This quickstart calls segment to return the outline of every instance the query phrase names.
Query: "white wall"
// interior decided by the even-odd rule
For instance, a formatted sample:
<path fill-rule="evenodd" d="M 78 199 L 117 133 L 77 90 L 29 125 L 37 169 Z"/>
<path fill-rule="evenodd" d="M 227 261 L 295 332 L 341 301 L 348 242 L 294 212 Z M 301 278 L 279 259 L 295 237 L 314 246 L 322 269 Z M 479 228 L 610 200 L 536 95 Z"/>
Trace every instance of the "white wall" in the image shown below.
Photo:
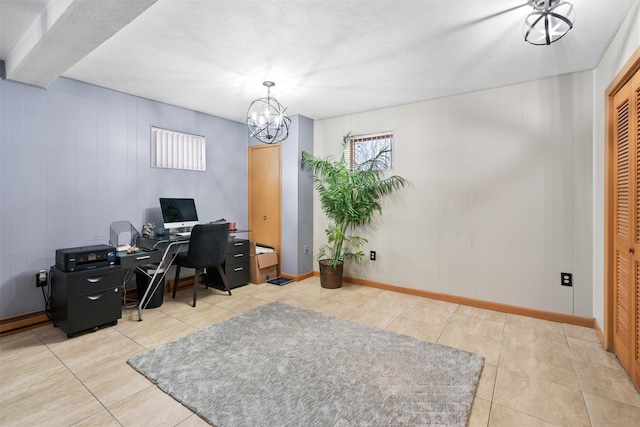
<path fill-rule="evenodd" d="M 640 2 L 634 2 L 626 18 L 594 72 L 593 127 L 593 151 L 594 155 L 593 212 L 594 221 L 593 236 L 593 274 L 594 316 L 600 327 L 604 329 L 604 235 L 605 157 L 605 90 L 625 64 L 640 44 Z"/>
<path fill-rule="evenodd" d="M 366 251 L 377 250 L 378 260 L 348 265 L 346 275 L 411 288 L 588 317 L 592 316 L 592 122 L 592 73 L 584 72 L 501 88 L 324 120 L 315 122 L 314 153 L 321 156 L 340 154 L 342 136 L 350 132 L 357 134 L 394 130 L 394 172 L 412 182 L 396 200 L 385 202 L 383 213 L 369 229 Z M 314 253 L 323 242 L 326 220 L 316 200 L 314 204 Z M 574 288 L 560 286 L 560 272 L 571 272 L 574 276 Z"/>

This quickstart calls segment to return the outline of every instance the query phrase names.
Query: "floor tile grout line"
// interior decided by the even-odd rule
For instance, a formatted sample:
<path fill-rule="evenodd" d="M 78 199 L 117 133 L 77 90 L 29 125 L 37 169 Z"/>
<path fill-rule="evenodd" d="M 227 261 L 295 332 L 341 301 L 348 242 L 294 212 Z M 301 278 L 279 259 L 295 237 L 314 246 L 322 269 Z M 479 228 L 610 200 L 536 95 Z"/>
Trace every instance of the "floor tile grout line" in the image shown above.
<path fill-rule="evenodd" d="M 495 396 L 497 384 L 498 375 L 500 367 L 500 362 L 502 355 L 504 343 L 504 336 L 506 329 L 506 325 L 507 319 L 505 314 L 505 319 L 502 326 L 502 338 L 500 341 L 500 348 L 498 353 L 498 357 L 496 365 L 496 374 L 493 383 L 490 405 L 489 417 L 487 421 L 487 425 L 490 425 L 491 418 L 493 411 L 495 400 Z M 511 408 L 509 409 L 516 410 Z"/>
<path fill-rule="evenodd" d="M 488 417 L 486 420 L 487 425 L 490 425 L 491 415 L 497 404 L 494 400 L 497 387 L 497 375 L 499 366 L 503 365 L 504 337 L 507 324 L 507 319 L 505 315 L 505 319 L 502 323 L 502 340 L 500 340 L 500 347 L 498 356 L 498 360 L 496 368 L 496 377 L 492 385 L 491 397 L 489 401 L 489 412 Z M 589 409 L 586 405 L 585 393 L 583 389 L 583 382 L 577 374 L 577 368 L 576 364 L 579 359 L 575 359 L 575 350 L 570 347 L 568 343 L 570 338 L 567 331 L 563 326 L 562 330 L 565 342 L 569 350 L 569 354 L 568 355 L 571 360 L 571 366 L 574 374 L 578 381 L 579 389 L 589 418 L 589 422 L 592 426 L 593 424 L 591 417 L 592 415 Z M 496 321 L 461 313 L 461 308 L 464 305 L 457 305 L 456 310 L 454 310 L 440 332 L 436 341 L 440 340 L 447 327 L 451 325 L 451 319 L 455 313 L 474 319 Z M 281 294 L 276 300 L 291 296 L 298 295 L 304 299 L 308 299 L 314 299 L 305 293 L 313 294 L 317 294 L 317 292 L 308 292 L 313 290 L 312 286 L 309 286 L 304 289 L 296 290 L 298 291 L 287 294 Z M 170 314 L 164 313 L 163 314 L 195 329 L 201 329 L 185 321 L 183 316 L 179 313 Z M 57 358 L 58 358 L 66 369 L 73 374 L 75 378 L 79 381 L 78 376 L 73 373 L 57 354 L 46 344 L 40 336 L 35 335 L 40 342 L 46 346 L 49 351 Z M 264 298 L 270 298 L 267 294 L 262 297 L 250 294 L 252 292 L 242 293 L 243 296 L 259 299 L 267 303 L 273 300 Z M 119 333 L 125 336 L 134 343 L 146 349 L 143 345 L 139 343 L 125 332 L 116 328 Z M 578 337 L 570 337 L 578 341 L 591 343 L 591 340 Z M 317 299 L 321 299 L 325 301 L 329 301 L 326 295 L 332 295 L 324 293 L 321 298 L 317 297 Z M 626 403 L 605 397 L 606 400 L 616 403 Z M 224 307 L 220 307 L 215 304 L 206 303 L 211 306 L 230 311 Z M 349 312 L 354 312 L 357 308 L 347 305 L 349 308 Z M 390 324 L 402 316 L 400 315 L 396 315 Z M 235 316 L 242 313 L 233 311 L 232 310 L 233 316 Z M 114 415 L 105 407 L 109 414 L 115 419 Z M 414 302 L 409 306 L 417 306 L 419 303 Z M 89 391 L 97 400 L 97 397 L 89 390 Z M 88 389 L 88 388 L 81 380 L 80 382 Z M 321 310 L 316 309 L 316 311 L 324 312 L 321 308 Z M 319 284 L 317 283 L 313 283 L 313 287 Z M 585 351 L 589 351 L 591 350 L 585 347 Z M 117 419 L 115 420 L 121 425 L 122 425 Z M 403 313 L 408 309 L 404 308 Z M 532 418 L 540 419 L 537 416 Z M 416 338 L 428 341 L 421 338 L 415 337 Z M 346 296 L 345 300 L 349 300 Z M 381 294 L 378 294 L 374 299 Z M 377 310 L 370 310 L 375 312 Z M 608 366 L 602 365 L 604 367 Z"/>
<path fill-rule="evenodd" d="M 36 336 L 47 348 L 73 376 L 81 385 L 109 414 L 118 424 L 122 425 L 112 413 L 109 409 L 90 389 L 67 364 L 62 359 L 54 350 L 50 348 L 48 344 L 38 336 Z M 97 415 L 101 411 L 99 411 L 85 417 L 84 419 L 76 421 L 75 425 L 93 416 Z M 119 333 L 124 336 L 121 331 L 115 330 Z M 129 337 L 126 338 L 130 339 Z"/>

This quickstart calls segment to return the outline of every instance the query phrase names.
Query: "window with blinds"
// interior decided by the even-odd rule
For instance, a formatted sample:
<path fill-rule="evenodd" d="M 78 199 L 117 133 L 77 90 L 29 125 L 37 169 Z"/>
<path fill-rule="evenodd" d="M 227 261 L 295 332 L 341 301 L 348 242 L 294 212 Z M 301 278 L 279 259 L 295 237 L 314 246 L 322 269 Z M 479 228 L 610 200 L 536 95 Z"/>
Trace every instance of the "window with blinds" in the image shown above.
<path fill-rule="evenodd" d="M 351 171 L 359 170 L 363 168 L 372 167 L 379 170 L 388 170 L 392 169 L 392 165 L 393 132 L 384 132 L 382 133 L 370 134 L 355 136 L 348 139 L 345 148 L 345 159 Z M 376 159 L 376 157 L 382 150 L 386 151 Z"/>
<path fill-rule="evenodd" d="M 179 132 L 155 127 L 151 127 L 151 167 L 200 171 L 206 171 L 206 162 L 205 137 L 203 136 Z"/>

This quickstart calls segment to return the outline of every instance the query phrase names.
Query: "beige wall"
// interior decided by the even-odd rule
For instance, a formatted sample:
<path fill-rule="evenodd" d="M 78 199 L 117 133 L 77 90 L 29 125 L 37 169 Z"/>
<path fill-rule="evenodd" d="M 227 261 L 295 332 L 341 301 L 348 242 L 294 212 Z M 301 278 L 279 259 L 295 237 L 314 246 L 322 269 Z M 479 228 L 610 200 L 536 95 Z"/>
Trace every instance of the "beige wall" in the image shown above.
<path fill-rule="evenodd" d="M 593 191 L 593 215 L 594 219 L 593 238 L 594 245 L 593 258 L 593 277 L 594 315 L 600 327 L 604 329 L 604 190 L 605 180 L 604 176 L 605 158 L 604 154 L 605 138 L 605 90 L 634 52 L 640 45 L 640 2 L 636 1 L 632 6 L 626 18 L 594 72 L 593 129 L 594 176 Z"/>
<path fill-rule="evenodd" d="M 592 317 L 592 110 L 592 72 L 585 72 L 479 92 L 319 121 L 315 122 L 314 153 L 323 156 L 340 154 L 342 136 L 349 132 L 356 134 L 393 130 L 395 134 L 394 172 L 408 179 L 412 184 L 395 200 L 385 203 L 383 214 L 370 228 L 367 250 L 377 250 L 379 260 L 349 265 L 345 274 L 389 284 L 568 314 Z M 314 202 L 314 253 L 323 241 L 326 218 Z M 574 273 L 574 288 L 560 286 L 560 272 Z"/>
<path fill-rule="evenodd" d="M 339 155 L 342 135 L 394 130 L 396 137 L 394 172 L 408 178 L 413 184 L 396 200 L 386 203 L 384 213 L 370 228 L 368 250 L 377 250 L 378 261 L 348 266 L 346 274 L 390 284 L 594 318 L 604 327 L 604 90 L 640 44 L 640 2 L 635 1 L 600 62 L 594 70 L 485 91 L 330 119 L 316 122 L 314 135 L 315 153 L 321 155 Z M 314 207 L 314 252 L 323 241 L 326 219 L 315 202 Z M 559 272 L 573 272 L 574 288 L 560 287 Z"/>

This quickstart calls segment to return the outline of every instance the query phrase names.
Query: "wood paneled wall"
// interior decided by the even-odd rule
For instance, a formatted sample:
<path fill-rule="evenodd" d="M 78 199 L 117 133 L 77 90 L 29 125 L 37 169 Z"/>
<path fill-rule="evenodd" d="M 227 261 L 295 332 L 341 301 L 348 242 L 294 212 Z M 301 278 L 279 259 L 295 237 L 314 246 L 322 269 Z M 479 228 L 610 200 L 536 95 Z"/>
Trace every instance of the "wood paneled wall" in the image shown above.
<path fill-rule="evenodd" d="M 246 125 L 67 79 L 61 77 L 46 89 L 0 80 L 0 318 L 45 308 L 41 292 L 35 285 L 35 273 L 54 264 L 56 248 L 108 243 L 110 222 L 128 219 L 140 232 L 145 222 L 152 221 L 162 227 L 158 197 L 195 197 L 200 221 L 211 221 L 222 217 L 236 222 L 241 228 L 247 226 L 247 142 Z M 151 125 L 205 136 L 207 147 L 207 172 L 202 172 L 150 168 L 150 129 Z"/>
<path fill-rule="evenodd" d="M 318 155 L 340 155 L 342 136 L 349 132 L 359 134 L 394 130 L 394 172 L 406 178 L 412 183 L 399 197 L 384 204 L 383 213 L 366 232 L 369 242 L 364 251 L 377 250 L 378 260 L 348 265 L 346 275 L 399 286 L 578 316 L 592 317 L 592 277 L 591 262 L 592 240 L 592 157 L 591 124 L 592 80 L 590 71 L 479 92 L 319 121 L 315 122 L 314 149 Z M 315 202 L 314 211 L 314 250 L 323 243 L 326 220 Z M 573 273 L 574 287 L 560 286 L 560 272 Z"/>

